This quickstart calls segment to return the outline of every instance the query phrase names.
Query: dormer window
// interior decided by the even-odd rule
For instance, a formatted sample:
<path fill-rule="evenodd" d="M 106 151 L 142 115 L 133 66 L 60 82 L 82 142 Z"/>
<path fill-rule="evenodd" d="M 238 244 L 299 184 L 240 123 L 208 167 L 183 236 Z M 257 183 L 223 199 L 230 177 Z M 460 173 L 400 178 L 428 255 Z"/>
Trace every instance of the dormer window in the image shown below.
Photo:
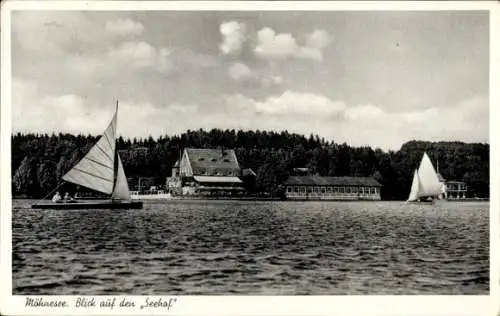
<path fill-rule="evenodd" d="M 230 160 L 226 158 L 222 161 L 226 162 L 230 162 Z"/>
<path fill-rule="evenodd" d="M 199 161 L 204 161 L 206 159 L 202 158 L 199 158 Z"/>
<path fill-rule="evenodd" d="M 216 162 L 218 160 L 214 158 L 211 159 L 212 162 Z"/>

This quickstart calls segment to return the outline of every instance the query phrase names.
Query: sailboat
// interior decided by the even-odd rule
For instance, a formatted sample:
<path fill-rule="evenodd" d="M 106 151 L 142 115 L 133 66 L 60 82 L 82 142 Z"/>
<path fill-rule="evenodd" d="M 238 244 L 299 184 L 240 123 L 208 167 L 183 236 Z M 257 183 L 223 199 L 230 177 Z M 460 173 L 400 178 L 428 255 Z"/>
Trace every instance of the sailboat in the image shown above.
<path fill-rule="evenodd" d="M 413 179 L 411 188 L 407 203 L 434 203 L 434 200 L 439 198 L 442 193 L 442 184 L 439 180 L 437 173 L 432 164 L 430 159 L 425 152 L 420 164 L 419 168 L 414 171 Z"/>
<path fill-rule="evenodd" d="M 110 198 L 103 200 L 95 200 L 89 201 L 79 200 L 61 201 L 45 203 L 37 203 L 31 206 L 37 209 L 141 209 L 144 204 L 140 201 L 131 201 L 129 186 L 125 175 L 124 168 L 116 147 L 116 130 L 117 124 L 118 102 L 117 102 L 115 112 L 111 121 L 101 137 L 97 142 L 79 162 L 62 177 L 63 181 L 71 183 L 88 188 L 106 194 Z M 56 189 L 62 185 L 61 183 Z"/>

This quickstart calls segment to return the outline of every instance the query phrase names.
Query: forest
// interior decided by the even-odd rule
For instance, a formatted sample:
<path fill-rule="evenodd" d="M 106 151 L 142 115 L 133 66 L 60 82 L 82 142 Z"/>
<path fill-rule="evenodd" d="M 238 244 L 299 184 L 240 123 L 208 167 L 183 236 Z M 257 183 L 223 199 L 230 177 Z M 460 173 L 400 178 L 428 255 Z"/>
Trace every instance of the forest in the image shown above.
<path fill-rule="evenodd" d="M 211 130 L 189 130 L 180 135 L 140 139 L 125 139 L 121 137 L 117 140 L 117 147 L 130 183 L 135 183 L 139 177 L 151 178 L 156 185 L 164 185 L 182 149 L 187 147 L 200 148 L 219 148 L 234 149 L 241 167 L 253 169 L 257 175 L 254 191 L 277 194 L 284 189 L 282 185 L 293 172 L 294 168 L 307 167 L 315 174 L 322 176 L 372 176 L 382 184 L 381 194 L 383 200 L 406 200 L 410 190 L 413 172 L 417 167 L 425 150 L 436 168 L 439 163 L 439 172 L 445 179 L 464 181 L 468 186 L 468 197 L 489 197 L 489 145 L 480 143 L 408 141 L 398 151 L 384 151 L 378 148 L 364 147 L 352 147 L 345 143 L 339 144 L 314 135 L 306 136 L 288 132 L 250 131 L 242 131 L 213 129 Z M 24 134 L 18 133 L 12 135 L 12 192 L 14 197 L 40 198 L 51 192 L 58 184 L 62 175 L 81 159 L 97 140 L 98 136 L 88 135 L 54 134 Z"/>

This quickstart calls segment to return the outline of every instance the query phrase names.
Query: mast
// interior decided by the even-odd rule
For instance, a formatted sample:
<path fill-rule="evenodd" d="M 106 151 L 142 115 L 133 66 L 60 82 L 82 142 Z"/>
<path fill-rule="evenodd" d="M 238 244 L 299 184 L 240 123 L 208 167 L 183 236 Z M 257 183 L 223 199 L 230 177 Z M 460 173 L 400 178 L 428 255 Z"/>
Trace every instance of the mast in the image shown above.
<path fill-rule="evenodd" d="M 113 191 L 111 196 L 112 200 L 130 200 L 130 192 L 128 184 L 121 159 L 118 152 L 118 150 L 115 146 L 115 161 L 114 184 Z M 116 103 L 115 117 L 117 117 L 118 110 L 118 99 Z M 115 127 L 117 124 L 117 118 L 115 120 Z"/>
<path fill-rule="evenodd" d="M 113 189 L 113 193 L 115 190 L 117 178 L 118 164 L 118 159 L 119 159 L 118 155 L 118 151 L 116 147 L 116 132 L 117 122 L 118 104 L 118 100 L 116 101 L 115 116 L 115 141 L 114 164 L 113 169 L 114 167 L 114 174 Z"/>

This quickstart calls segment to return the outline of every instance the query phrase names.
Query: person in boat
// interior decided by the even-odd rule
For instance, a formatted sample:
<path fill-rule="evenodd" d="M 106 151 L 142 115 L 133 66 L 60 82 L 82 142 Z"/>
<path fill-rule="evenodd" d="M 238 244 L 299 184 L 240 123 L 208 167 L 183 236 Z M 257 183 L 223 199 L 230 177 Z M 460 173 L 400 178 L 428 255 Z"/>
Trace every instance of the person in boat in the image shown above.
<path fill-rule="evenodd" d="M 67 191 L 64 197 L 64 201 L 67 202 L 73 202 L 74 200 L 69 194 Z"/>
<path fill-rule="evenodd" d="M 52 201 L 55 203 L 57 203 L 61 201 L 61 197 L 59 192 L 55 192 L 57 193 L 53 196 Z"/>

